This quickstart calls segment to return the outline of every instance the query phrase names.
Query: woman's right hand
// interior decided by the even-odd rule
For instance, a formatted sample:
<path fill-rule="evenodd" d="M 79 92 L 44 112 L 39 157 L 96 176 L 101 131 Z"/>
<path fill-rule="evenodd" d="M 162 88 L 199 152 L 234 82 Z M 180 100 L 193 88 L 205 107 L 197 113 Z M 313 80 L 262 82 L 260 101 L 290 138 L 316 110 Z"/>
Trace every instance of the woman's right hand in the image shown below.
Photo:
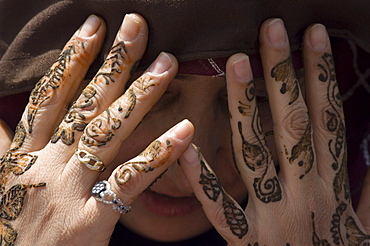
<path fill-rule="evenodd" d="M 10 148 L 1 160 L 0 187 L 2 198 L 0 205 L 1 229 L 1 242 L 11 246 L 15 241 L 20 245 L 107 245 L 114 228 L 121 214 L 111 208 L 124 212 L 130 203 L 173 163 L 177 160 L 192 140 L 193 132 L 193 125 L 185 120 L 174 127 L 155 140 L 139 156 L 115 169 L 109 178 L 112 193 L 96 192 L 100 199 L 111 204 L 105 204 L 91 196 L 92 188 L 99 180 L 100 174 L 110 163 L 115 156 L 122 141 L 129 136 L 164 92 L 177 73 L 178 63 L 171 54 L 162 53 L 144 73 L 128 87 L 128 83 L 146 47 L 148 30 L 145 20 L 140 15 L 130 14 L 125 16 L 124 22 L 104 63 L 91 82 L 87 85 L 66 113 L 66 109 L 74 98 L 89 66 L 93 61 L 103 42 L 106 28 L 102 19 L 92 15 L 73 36 L 49 71 L 37 84 L 16 130 L 15 136 Z"/>

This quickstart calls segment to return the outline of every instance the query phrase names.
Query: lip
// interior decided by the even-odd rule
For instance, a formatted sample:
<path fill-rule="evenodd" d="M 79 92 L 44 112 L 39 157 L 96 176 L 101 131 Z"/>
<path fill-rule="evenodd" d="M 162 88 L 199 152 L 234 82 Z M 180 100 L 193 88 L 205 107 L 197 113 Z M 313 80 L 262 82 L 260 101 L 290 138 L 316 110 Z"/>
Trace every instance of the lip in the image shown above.
<path fill-rule="evenodd" d="M 201 206 L 195 196 L 181 197 L 176 197 L 168 196 L 157 193 L 150 190 L 145 190 L 138 198 L 140 199 L 147 210 L 157 215 L 168 217 L 184 216 L 189 214 L 201 208 Z"/>

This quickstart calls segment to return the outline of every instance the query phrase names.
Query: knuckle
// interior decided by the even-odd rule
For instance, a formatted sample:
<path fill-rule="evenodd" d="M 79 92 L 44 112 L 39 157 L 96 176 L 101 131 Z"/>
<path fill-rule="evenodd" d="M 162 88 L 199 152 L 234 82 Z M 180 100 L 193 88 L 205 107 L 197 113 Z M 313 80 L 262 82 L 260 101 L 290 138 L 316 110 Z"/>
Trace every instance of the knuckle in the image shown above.
<path fill-rule="evenodd" d="M 306 108 L 302 106 L 297 106 L 295 107 L 290 107 L 286 109 L 287 113 L 285 113 L 284 117 L 281 122 L 282 126 L 289 135 L 291 138 L 299 140 L 304 133 L 306 132 L 307 128 L 310 123 L 308 112 Z"/>
<path fill-rule="evenodd" d="M 95 118 L 87 125 L 81 138 L 83 144 L 89 147 L 94 147 L 92 146 L 98 147 L 106 145 L 113 137 L 116 133 L 117 129 L 119 129 L 121 125 L 121 120 L 117 118 L 113 115 L 109 109 L 106 109 L 102 114 Z"/>
<path fill-rule="evenodd" d="M 118 169 L 114 174 L 114 178 L 119 188 L 120 193 L 127 195 L 135 196 L 147 187 L 144 184 L 143 175 L 131 165 L 123 164 Z"/>
<path fill-rule="evenodd" d="M 132 83 L 130 89 L 132 89 L 132 91 L 136 96 L 137 100 L 144 101 L 150 98 L 150 93 L 151 95 L 154 88 L 152 87 L 154 87 L 158 84 L 157 79 L 153 78 L 153 77 L 146 74 L 142 76 Z"/>

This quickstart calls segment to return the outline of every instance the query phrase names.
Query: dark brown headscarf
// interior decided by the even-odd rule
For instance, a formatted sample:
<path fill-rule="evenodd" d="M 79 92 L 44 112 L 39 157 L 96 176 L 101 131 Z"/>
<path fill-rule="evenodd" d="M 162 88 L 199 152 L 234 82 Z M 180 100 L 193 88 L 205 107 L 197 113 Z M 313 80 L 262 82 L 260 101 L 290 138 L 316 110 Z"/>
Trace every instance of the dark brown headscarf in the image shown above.
<path fill-rule="evenodd" d="M 14 0 L 0 0 L 0 97 L 30 90 L 57 57 L 65 43 L 91 13 L 104 17 L 108 27 L 107 39 L 102 51 L 97 60 L 91 68 L 88 76 L 92 76 L 108 51 L 125 13 L 135 12 L 143 15 L 148 22 L 150 31 L 148 48 L 140 66 L 146 66 L 162 51 L 167 51 L 172 53 L 181 61 L 213 57 L 225 57 L 237 52 L 252 54 L 258 51 L 257 40 L 259 28 L 263 21 L 271 17 L 280 17 L 285 21 L 293 49 L 297 49 L 300 45 L 303 32 L 308 25 L 318 22 L 327 26 L 331 36 L 344 37 L 352 40 L 363 49 L 370 53 L 370 0 L 345 1 L 327 0 L 309 0 L 305 1 L 283 0 L 276 1 L 266 0 L 159 0 L 43 0 L 22 1 Z"/>

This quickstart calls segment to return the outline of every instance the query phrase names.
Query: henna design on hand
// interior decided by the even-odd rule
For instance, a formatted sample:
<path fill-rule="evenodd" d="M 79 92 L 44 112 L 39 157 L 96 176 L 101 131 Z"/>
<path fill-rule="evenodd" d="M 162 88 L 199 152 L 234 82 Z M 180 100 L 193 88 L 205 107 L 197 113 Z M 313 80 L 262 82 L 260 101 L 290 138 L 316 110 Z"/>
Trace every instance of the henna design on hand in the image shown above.
<path fill-rule="evenodd" d="M 236 206 L 235 205 L 234 201 L 224 192 L 222 192 L 223 198 L 223 202 L 224 214 L 226 219 L 226 223 L 228 224 L 230 229 L 234 235 L 238 237 L 240 239 L 242 239 L 244 235 L 248 232 L 248 224 L 244 213 L 241 209 Z"/>
<path fill-rule="evenodd" d="M 76 54 L 81 50 L 84 49 L 84 43 L 76 40 L 64 49 L 50 69 L 42 79 L 38 82 L 33 90 L 30 95 L 30 99 L 27 108 L 28 114 L 27 112 L 28 132 L 32 134 L 32 128 L 34 120 L 38 110 L 44 102 L 50 98 L 60 86 L 63 82 L 64 76 L 65 71 L 69 68 L 69 64 L 72 59 L 72 56 Z"/>
<path fill-rule="evenodd" d="M 332 224 L 330 231 L 332 235 L 333 241 L 336 245 L 340 245 L 340 242 L 343 246 L 344 245 L 344 241 L 342 237 L 341 228 L 341 219 L 348 206 L 345 203 L 341 202 L 336 209 L 336 211 L 332 216 L 331 224 Z"/>
<path fill-rule="evenodd" d="M 137 156 L 137 158 L 141 158 L 145 160 L 141 161 L 135 161 L 127 162 L 121 166 L 115 174 L 115 179 L 117 184 L 121 185 L 125 184 L 130 181 L 133 176 L 133 174 L 131 170 L 127 168 L 127 165 L 131 165 L 136 171 L 140 172 L 144 172 L 146 173 L 152 171 L 157 168 L 163 165 L 168 159 L 173 151 L 173 147 L 169 139 L 164 143 L 158 140 L 153 141 L 142 153 Z M 154 161 L 159 159 L 160 157 L 160 161 L 155 165 L 152 164 Z M 159 176 L 153 183 L 157 180 L 161 176 Z"/>
<path fill-rule="evenodd" d="M 19 215 L 22 210 L 23 206 L 24 199 L 27 192 L 27 189 L 35 187 L 41 187 L 47 185 L 44 183 L 39 183 L 35 184 L 27 185 L 21 184 L 17 184 L 11 187 L 2 197 L 0 203 L 0 213 L 1 223 L 2 229 L 0 233 L 0 246 L 4 240 L 5 245 L 13 245 L 17 237 L 18 233 L 9 222 L 3 221 L 3 219 L 8 220 L 15 220 Z"/>
<path fill-rule="evenodd" d="M 314 158 L 314 154 L 312 146 L 312 136 L 311 134 L 312 130 L 311 126 L 311 122 L 307 124 L 307 127 L 299 142 L 295 145 L 293 147 L 291 151 L 291 157 L 289 158 L 289 162 L 292 163 L 301 156 L 303 156 L 302 157 L 298 163 L 299 166 L 304 168 L 304 174 L 300 175 L 299 178 L 301 179 L 308 173 L 309 173 L 313 166 Z"/>
<path fill-rule="evenodd" d="M 127 52 L 125 45 L 123 41 L 120 42 L 112 47 L 108 56 L 104 63 L 95 77 L 94 80 L 95 83 L 99 83 L 103 80 L 107 85 L 111 82 L 115 82 L 115 77 L 123 71 L 127 69 L 127 64 L 131 64 L 132 60 Z"/>
<path fill-rule="evenodd" d="M 348 214 L 347 210 L 350 205 L 350 193 L 349 180 L 347 170 L 347 161 L 346 130 L 344 120 L 340 112 L 343 107 L 338 85 L 336 78 L 333 57 L 330 53 L 325 53 L 322 57 L 322 64 L 318 64 L 318 66 L 322 72 L 318 78 L 320 81 L 327 84 L 327 98 L 329 105 L 329 109 L 325 111 L 327 121 L 326 122 L 326 127 L 328 131 L 334 134 L 334 137 L 328 141 L 328 148 L 333 159 L 332 168 L 336 173 L 333 182 L 333 186 L 335 197 L 339 204 L 335 212 L 332 217 L 332 226 L 330 230 L 332 233 L 333 240 L 336 245 L 344 244 L 344 232 L 340 230 L 343 217 Z M 344 224 L 346 231 L 346 237 L 350 246 L 359 245 L 370 245 L 370 236 L 360 230 L 352 216 L 348 216 Z"/>
<path fill-rule="evenodd" d="M 316 231 L 315 223 L 314 216 L 315 218 L 315 213 L 313 212 L 311 213 L 312 227 L 313 232 L 312 239 L 312 244 L 315 246 L 330 246 L 330 244 L 327 240 L 323 239 L 320 239 L 317 234 Z"/>
<path fill-rule="evenodd" d="M 120 128 L 121 124 L 121 120 L 118 119 L 112 116 L 110 110 L 106 109 L 103 114 L 93 120 L 85 129 L 84 133 L 81 138 L 82 142 L 89 147 L 94 146 L 101 146 L 106 145 L 106 143 L 110 141 L 115 134 L 116 130 Z"/>
<path fill-rule="evenodd" d="M 252 171 L 256 171 L 256 168 L 263 166 L 264 168 L 262 176 L 254 179 L 254 184 L 253 184 L 256 196 L 263 202 L 266 203 L 280 201 L 282 197 L 282 193 L 279 181 L 276 177 L 266 179 L 266 175 L 269 167 L 272 163 L 272 156 L 264 138 L 262 128 L 258 114 L 258 109 L 256 105 L 252 114 L 250 111 L 253 107 L 249 104 L 245 104 L 239 101 L 240 105 L 238 108 L 240 113 L 245 116 L 252 116 L 252 122 L 251 129 L 254 135 L 254 143 L 251 143 L 246 140 L 243 134 L 242 125 L 241 121 L 238 122 L 238 128 L 240 136 L 242 140 L 242 150 L 244 162 Z M 245 95 L 248 101 L 251 102 L 255 100 L 255 89 L 254 82 L 250 81 L 247 86 Z"/>
<path fill-rule="evenodd" d="M 346 231 L 346 236 L 348 240 L 349 244 L 347 245 L 352 246 L 366 246 L 370 245 L 370 235 L 366 235 L 365 233 L 360 230 L 352 216 L 349 216 L 346 221 L 345 223 Z"/>
<path fill-rule="evenodd" d="M 240 239 L 248 232 L 248 224 L 244 212 L 239 208 L 235 204 L 234 200 L 231 199 L 222 188 L 221 184 L 217 178 L 208 168 L 202 158 L 199 147 L 198 149 L 198 155 L 200 162 L 201 170 L 199 183 L 200 183 L 205 194 L 210 200 L 216 202 L 220 195 L 222 195 L 222 204 L 226 221 L 232 233 Z"/>
<path fill-rule="evenodd" d="M 289 93 L 290 95 L 289 106 L 293 103 L 298 99 L 299 95 L 299 84 L 297 78 L 296 80 L 295 71 L 292 63 L 290 55 L 287 59 L 281 62 L 271 69 L 271 77 L 275 79 L 276 82 L 282 82 L 282 85 L 280 89 L 280 93 L 282 94 Z"/>
<path fill-rule="evenodd" d="M 201 168 L 201 171 L 199 184 L 201 184 L 204 192 L 209 199 L 214 201 L 215 202 L 218 198 L 221 193 L 222 188 L 220 183 L 214 174 L 211 172 L 209 170 L 200 156 L 199 156 Z M 200 153 L 199 150 L 198 148 L 198 153 Z"/>
<path fill-rule="evenodd" d="M 65 117 L 64 121 L 66 124 L 57 128 L 51 140 L 52 143 L 56 143 L 60 138 L 64 144 L 69 145 L 74 144 L 74 132 L 77 131 L 83 132 L 88 123 L 87 117 L 84 111 L 93 106 L 95 97 L 97 92 L 93 85 L 88 85 L 83 91 L 81 97 L 74 103 Z M 108 86 L 110 82 L 114 83 L 116 77 L 129 67 L 127 66 L 132 63 L 132 61 L 125 48 L 124 42 L 119 42 L 117 45 L 113 46 L 104 63 L 94 78 L 92 83 L 98 84 L 103 82 Z M 132 112 L 134 105 L 131 105 L 127 112 Z M 136 102 L 136 97 L 134 101 Z M 130 97 L 130 101 L 132 101 Z M 128 117 L 129 113 L 126 118 Z"/>
<path fill-rule="evenodd" d="M 13 152 L 14 151 L 18 150 L 23 144 L 26 137 L 26 130 L 22 121 L 20 121 L 17 126 L 16 129 L 14 137 L 12 141 L 11 146 L 9 151 Z"/>
<path fill-rule="evenodd" d="M 26 153 L 16 153 L 9 151 L 0 159 L 0 194 L 3 194 L 5 187 L 6 184 L 8 180 L 8 176 L 11 172 L 12 173 L 16 175 L 21 175 L 29 169 L 30 169 L 37 159 L 37 156 Z"/>
<path fill-rule="evenodd" d="M 3 221 L 0 224 L 0 244 L 1 246 L 3 242 L 5 246 L 13 246 L 17 237 L 18 233 L 14 230 L 13 226 L 10 223 Z"/>

